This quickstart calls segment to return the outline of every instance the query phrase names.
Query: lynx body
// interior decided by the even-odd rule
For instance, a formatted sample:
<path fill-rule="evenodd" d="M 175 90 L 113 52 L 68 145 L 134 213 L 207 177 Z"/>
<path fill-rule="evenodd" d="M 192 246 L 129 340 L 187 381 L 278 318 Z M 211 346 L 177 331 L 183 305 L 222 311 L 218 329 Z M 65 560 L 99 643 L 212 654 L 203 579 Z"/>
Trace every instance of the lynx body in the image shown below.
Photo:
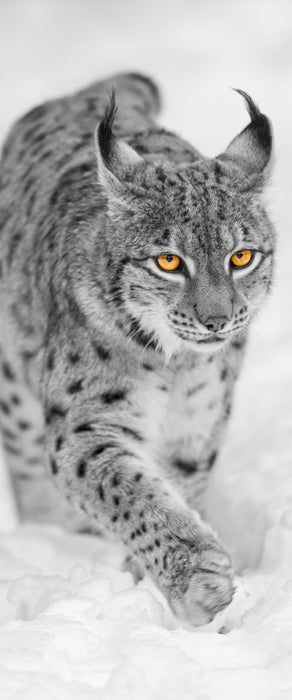
<path fill-rule="evenodd" d="M 104 532 L 121 540 L 142 571 L 148 572 L 178 615 L 194 624 L 205 623 L 230 602 L 233 592 L 232 571 L 229 556 L 208 524 L 203 521 L 205 488 L 220 447 L 231 408 L 235 380 L 240 369 L 250 320 L 261 306 L 270 286 L 275 236 L 261 199 L 271 152 L 271 125 L 244 93 L 252 121 L 219 157 L 207 159 L 181 138 L 154 125 L 159 103 L 158 91 L 152 81 L 138 74 L 117 75 L 69 97 L 54 100 L 32 110 L 15 124 L 4 144 L 1 163 L 0 248 L 0 358 L 0 413 L 3 442 L 21 518 L 60 522 L 69 527 Z M 247 250 L 251 257 L 246 265 L 240 262 Z M 118 110 L 110 93 L 114 88 Z"/>

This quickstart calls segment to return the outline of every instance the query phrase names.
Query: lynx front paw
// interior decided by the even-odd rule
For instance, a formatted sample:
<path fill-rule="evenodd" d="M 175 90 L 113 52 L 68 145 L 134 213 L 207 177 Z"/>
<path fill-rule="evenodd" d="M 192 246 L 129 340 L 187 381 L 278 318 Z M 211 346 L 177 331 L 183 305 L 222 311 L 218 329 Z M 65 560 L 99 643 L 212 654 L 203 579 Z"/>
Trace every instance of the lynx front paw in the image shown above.
<path fill-rule="evenodd" d="M 191 545 L 188 549 L 184 543 L 183 548 L 176 549 L 171 562 L 173 569 L 172 583 L 168 592 L 168 598 L 170 605 L 175 613 L 179 618 L 196 626 L 207 624 L 213 619 L 215 615 L 227 606 L 232 600 L 234 589 L 230 557 L 217 540 L 212 541 L 214 542 L 199 550 Z"/>

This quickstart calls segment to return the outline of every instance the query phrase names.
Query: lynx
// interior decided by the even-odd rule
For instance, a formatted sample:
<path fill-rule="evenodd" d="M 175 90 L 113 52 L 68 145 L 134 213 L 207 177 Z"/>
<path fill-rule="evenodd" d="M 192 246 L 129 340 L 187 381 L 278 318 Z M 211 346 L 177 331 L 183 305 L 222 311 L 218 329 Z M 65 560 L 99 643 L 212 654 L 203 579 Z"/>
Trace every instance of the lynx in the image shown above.
<path fill-rule="evenodd" d="M 142 575 L 148 574 L 163 593 L 177 617 L 194 625 L 206 624 L 233 599 L 233 571 L 228 553 L 204 517 L 204 493 L 223 439 L 231 409 L 235 382 L 241 367 L 250 322 L 262 305 L 271 285 L 275 235 L 261 197 L 268 176 L 272 144 L 271 125 L 247 94 L 239 90 L 247 105 L 251 122 L 218 157 L 206 158 L 178 136 L 154 124 L 161 98 L 151 79 L 137 74 L 120 74 L 67 97 L 53 100 L 35 108 L 15 123 L 4 145 L 1 166 L 1 201 L 0 210 L 1 264 L 0 411 L 3 442 L 19 513 L 22 518 L 58 522 L 74 529 L 106 533 L 123 543 Z"/>

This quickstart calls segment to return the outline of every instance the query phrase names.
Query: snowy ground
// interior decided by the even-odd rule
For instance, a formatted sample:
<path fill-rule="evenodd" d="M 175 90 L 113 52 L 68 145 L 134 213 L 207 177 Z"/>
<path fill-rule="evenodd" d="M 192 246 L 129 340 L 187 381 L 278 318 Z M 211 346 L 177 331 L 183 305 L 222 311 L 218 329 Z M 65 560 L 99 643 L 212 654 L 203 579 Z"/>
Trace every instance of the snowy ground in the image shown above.
<path fill-rule="evenodd" d="M 209 516 L 231 550 L 237 570 L 237 591 L 233 604 L 210 625 L 193 631 L 178 624 L 151 583 L 145 580 L 135 587 L 129 573 L 121 573 L 122 553 L 88 537 L 76 537 L 53 528 L 17 525 L 2 461 L 0 487 L 0 700 L 227 700 L 290 700 L 292 696 L 292 389 L 291 261 L 292 251 L 290 191 L 292 150 L 291 125 L 292 10 L 290 0 L 242 2 L 185 0 L 107 1 L 81 0 L 0 0 L 1 139 L 14 117 L 40 100 L 78 87 L 96 78 L 120 69 L 143 70 L 157 77 L 165 93 L 165 107 L 161 122 L 183 134 L 208 155 L 218 153 L 247 121 L 242 102 L 228 87 L 233 86 L 249 91 L 274 122 L 277 161 L 269 197 L 279 233 L 278 271 L 273 297 L 254 327 L 244 371 L 238 386 L 236 404 L 226 445 L 209 491 Z"/>

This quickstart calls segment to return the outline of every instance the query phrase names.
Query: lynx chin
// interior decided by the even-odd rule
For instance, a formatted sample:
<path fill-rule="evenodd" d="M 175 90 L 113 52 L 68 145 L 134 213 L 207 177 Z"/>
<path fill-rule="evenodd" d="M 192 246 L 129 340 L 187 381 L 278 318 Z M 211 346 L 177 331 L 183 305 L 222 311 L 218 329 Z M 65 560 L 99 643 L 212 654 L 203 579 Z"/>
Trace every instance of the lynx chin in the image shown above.
<path fill-rule="evenodd" d="M 177 615 L 196 626 L 207 623 L 232 600 L 234 586 L 230 557 L 204 517 L 204 492 L 222 442 L 231 409 L 235 382 L 241 367 L 250 323 L 262 305 L 271 285 L 275 240 L 274 230 L 264 207 L 262 195 L 270 168 L 272 138 L 270 122 L 247 94 L 240 90 L 249 114 L 249 125 L 215 158 L 206 158 L 180 137 L 155 125 L 159 102 L 159 91 L 150 78 L 135 73 L 116 75 L 69 96 L 38 106 L 15 123 L 4 144 L 1 163 L 0 260 L 0 414 L 3 442 L 19 512 L 22 518 L 58 522 L 78 531 L 102 532 L 122 542 L 141 575 L 150 575 Z"/>

